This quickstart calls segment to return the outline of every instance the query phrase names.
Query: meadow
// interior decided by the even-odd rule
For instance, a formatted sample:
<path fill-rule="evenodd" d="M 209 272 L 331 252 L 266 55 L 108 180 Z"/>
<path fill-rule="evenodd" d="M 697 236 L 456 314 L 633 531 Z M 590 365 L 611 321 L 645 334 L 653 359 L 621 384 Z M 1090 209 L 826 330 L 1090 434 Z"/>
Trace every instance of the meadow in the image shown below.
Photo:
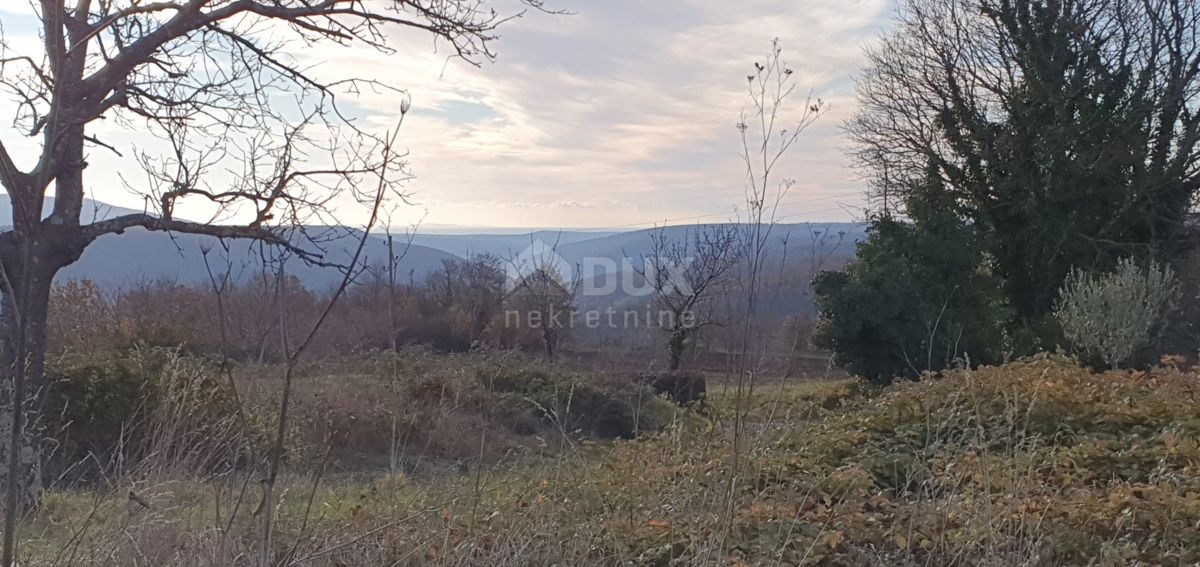
<path fill-rule="evenodd" d="M 848 379 L 732 380 L 710 375 L 708 402 L 682 409 L 638 386 L 630 377 L 594 373 L 517 354 L 481 353 L 445 356 L 414 350 L 307 365 L 298 378 L 273 543 L 277 565 L 404 565 L 1182 565 L 1200 562 L 1200 418 L 1196 411 L 1196 373 L 1172 361 L 1148 371 L 1094 373 L 1065 358 L 1043 356 L 878 388 Z M 262 472 L 251 457 L 272 425 L 244 417 L 271 415 L 280 390 L 279 373 L 268 364 L 225 368 L 216 362 L 153 349 L 126 355 L 129 375 L 154 374 L 155 393 L 142 390 L 118 436 L 125 444 L 88 474 L 86 463 L 67 467 L 22 528 L 27 565 L 252 565 L 259 540 Z M 75 382 L 99 379 L 95 366 L 89 372 L 63 373 Z M 236 386 L 238 404 L 230 404 L 225 385 Z"/>

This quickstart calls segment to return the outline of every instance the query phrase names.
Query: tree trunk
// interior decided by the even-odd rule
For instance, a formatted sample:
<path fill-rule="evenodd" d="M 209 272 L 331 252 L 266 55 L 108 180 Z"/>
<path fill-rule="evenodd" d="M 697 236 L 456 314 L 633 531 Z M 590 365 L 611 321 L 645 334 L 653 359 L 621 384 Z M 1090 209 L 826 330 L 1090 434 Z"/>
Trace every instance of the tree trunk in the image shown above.
<path fill-rule="evenodd" d="M 669 371 L 674 372 L 680 369 L 682 360 L 683 353 L 688 335 L 687 329 L 673 331 L 668 343 L 669 357 Z"/>
<path fill-rule="evenodd" d="M 2 355 L 4 379 L 0 388 L 0 486 L 7 486 L 10 478 L 16 474 L 15 506 L 21 511 L 37 503 L 42 486 L 41 471 L 42 452 L 45 442 L 40 418 L 46 386 L 44 368 L 49 298 L 55 274 L 63 267 L 77 260 L 83 249 L 76 227 L 42 223 L 35 226 L 31 235 L 14 232 L 0 233 L 0 336 L 3 342 Z M 15 401 L 19 398 L 24 411 L 20 414 L 14 413 Z M 14 460 L 12 450 L 14 439 L 20 439 Z"/>
<path fill-rule="evenodd" d="M 543 324 L 542 331 L 543 345 L 545 354 L 547 360 L 554 360 L 557 352 L 558 338 L 558 332 L 553 328 L 552 324 Z"/>
<path fill-rule="evenodd" d="M 41 471 L 43 436 L 39 415 L 44 391 L 45 325 L 48 314 L 49 285 L 44 285 L 35 278 L 30 283 L 25 301 L 20 301 L 11 293 L 5 293 L 0 304 L 0 326 L 4 334 L 3 363 L 6 378 L 0 391 L 0 486 L 9 486 L 9 477 L 16 476 L 15 508 L 23 511 L 37 502 L 42 488 Z M 14 411 L 18 398 L 23 409 L 23 415 L 17 416 Z M 17 444 L 15 461 L 11 454 Z M 18 339 L 23 332 L 25 340 Z"/>

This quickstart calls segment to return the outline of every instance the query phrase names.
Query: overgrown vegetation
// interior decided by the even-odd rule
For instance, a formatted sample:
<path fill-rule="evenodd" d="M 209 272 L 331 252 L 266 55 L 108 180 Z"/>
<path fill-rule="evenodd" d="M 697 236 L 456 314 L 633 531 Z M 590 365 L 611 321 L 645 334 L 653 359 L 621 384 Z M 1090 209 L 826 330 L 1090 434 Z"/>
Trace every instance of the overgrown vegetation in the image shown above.
<path fill-rule="evenodd" d="M 1058 358 L 1042 357 L 998 367 L 956 371 L 879 391 L 846 381 L 760 385 L 745 403 L 749 433 L 738 473 L 732 471 L 734 389 L 712 393 L 709 417 L 679 411 L 666 431 L 641 440 L 599 445 L 572 443 L 545 454 L 535 448 L 520 460 L 469 460 L 469 467 L 435 477 L 394 474 L 339 476 L 340 481 L 314 484 L 312 476 L 292 475 L 279 509 L 279 553 L 312 565 L 391 565 L 700 564 L 715 561 L 739 564 L 928 565 L 1190 564 L 1200 560 L 1200 421 L 1195 412 L 1197 376 L 1190 371 L 1162 367 L 1148 372 L 1096 374 Z M 195 475 L 188 478 L 116 480 L 102 489 L 54 491 L 26 528 L 32 565 L 49 564 L 62 553 L 74 565 L 242 565 L 254 542 L 244 516 L 230 522 L 226 512 L 238 489 L 227 475 Z M 418 355 L 404 363 L 412 371 L 437 359 Z M 507 370 L 489 377 L 505 385 Z"/>
<path fill-rule="evenodd" d="M 160 4 L 107 13 L 95 34 L 71 33 L 83 56 L 56 45 L 66 7 L 42 3 L 48 66 L 40 81 L 0 79 L 25 97 L 34 132 L 46 129 L 46 155 L 82 156 L 87 122 L 128 109 L 163 131 L 175 157 L 140 156 L 158 211 L 80 225 L 83 159 L 44 159 L 31 174 L 17 171 L 0 146 L 0 182 L 14 200 L 14 230 L 0 235 L 0 263 L 8 283 L 0 316 L 12 389 L 1 389 L 5 529 L 0 565 L 36 565 L 340 566 L 353 565 L 1100 565 L 1200 563 L 1200 369 L 1154 350 L 1197 234 L 1187 215 L 1200 189 L 1200 115 L 1194 107 L 1200 81 L 1200 8 L 1189 2 L 903 0 L 897 29 L 874 50 L 859 89 L 861 111 L 848 127 L 878 200 L 855 264 L 814 282 L 821 319 L 815 333 L 793 313 L 780 340 L 789 350 L 782 378 L 773 375 L 762 324 L 769 248 L 783 200 L 795 183 L 776 168 L 826 107 L 816 96 L 791 109 L 795 80 L 778 41 L 747 78 L 750 110 L 737 120 L 746 175 L 742 223 L 699 231 L 673 245 L 658 231 L 642 276 L 656 295 L 647 303 L 674 317 L 664 325 L 669 373 L 605 374 L 556 362 L 579 299 L 580 275 L 559 273 L 549 253 L 511 279 L 494 255 L 446 262 L 424 282 L 397 283 L 395 251 L 383 270 L 360 262 L 383 201 L 408 175 L 393 143 L 350 127 L 353 150 L 329 171 L 296 172 L 292 151 L 312 142 L 299 129 L 343 120 L 325 96 L 331 89 L 280 59 L 242 25 L 289 23 L 313 44 L 356 40 L 387 52 L 381 25 L 400 23 L 442 36 L 462 56 L 486 57 L 499 16 L 451 2 L 414 13 L 307 3 L 267 11 L 253 2 L 184 10 Z M 237 282 L 210 269 L 211 290 L 155 281 L 108 298 L 85 280 L 51 288 L 52 279 L 95 239 L 136 227 L 266 241 L 292 258 L 315 259 L 283 226 L 331 212 L 309 191 L 370 201 L 373 211 L 338 287 L 327 295 L 304 289 L 279 258 L 265 258 L 262 278 Z M 192 175 L 217 165 L 184 141 L 189 131 L 226 140 L 255 139 L 249 164 L 278 162 L 269 179 L 241 179 L 249 190 L 210 194 Z M 728 332 L 723 380 L 684 367 L 684 353 L 719 305 Z M 863 381 L 787 382 L 794 353 L 809 336 Z M 300 125 L 242 90 L 266 76 L 316 96 Z M 191 196 L 230 214 L 241 199 L 257 213 L 244 228 L 178 221 L 172 207 Z M 202 59 L 240 54 L 227 81 L 199 71 L 171 72 L 187 56 L 178 49 L 198 30 Z M 129 77 L 156 84 L 158 71 L 202 94 L 180 107 L 176 91 L 149 98 Z M 86 45 L 113 32 L 129 50 L 89 67 Z M 36 212 L 51 181 L 59 191 L 49 220 Z M 1070 346 L 1083 362 L 1044 353 Z M 71 24 L 86 32 L 91 11 Z"/>
<path fill-rule="evenodd" d="M 56 361 L 48 371 L 47 424 L 56 441 L 48 473 L 62 481 L 77 479 L 92 481 L 106 476 L 125 474 L 147 459 L 181 464 L 203 471 L 225 463 L 220 460 L 241 458 L 245 455 L 216 450 L 221 441 L 231 439 L 238 426 L 238 398 L 215 366 L 208 361 L 180 356 L 177 349 L 140 348 L 121 354 L 113 353 L 101 358 L 67 358 Z M 264 432 L 247 432 L 245 442 L 265 446 Z"/>
<path fill-rule="evenodd" d="M 333 469 L 373 473 L 417 470 L 429 463 L 502 458 L 506 451 L 551 439 L 597 439 L 630 438 L 664 428 L 675 414 L 672 405 L 641 386 L 632 376 L 611 378 L 536 361 L 518 353 L 442 355 L 421 348 L 327 360 L 307 366 L 295 384 L 293 419 L 288 432 L 287 463 L 308 470 L 324 457 Z M 274 423 L 266 418 L 278 404 L 281 386 L 275 366 L 251 364 L 223 371 L 218 359 L 184 356 L 179 349 L 141 348 L 100 358 L 58 360 L 50 367 L 51 391 L 48 401 L 57 445 L 49 474 L 61 486 L 83 486 L 148 466 L 181 460 L 178 454 L 190 455 L 185 469 L 194 472 L 244 468 L 244 461 L 266 450 Z M 479 438 L 487 431 L 487 447 L 479 447 Z"/>
<path fill-rule="evenodd" d="M 280 289 L 288 296 L 288 334 L 299 334 L 318 319 L 328 298 L 328 291 L 309 290 L 294 276 L 280 282 L 277 275 L 262 273 L 226 283 L 218 290 L 209 285 L 186 285 L 170 281 L 138 281 L 124 289 L 107 292 L 88 280 L 69 281 L 52 288 L 49 299 L 48 352 L 53 355 L 89 356 L 137 346 L 180 347 L 192 354 L 224 355 L 237 360 L 264 362 L 281 360 Z M 421 345 L 443 353 L 466 353 L 474 347 L 543 350 L 541 329 L 504 321 L 506 311 L 523 324 L 542 306 L 528 299 L 528 293 L 507 293 L 505 274 L 498 257 L 483 255 L 445 261 L 424 280 L 390 284 L 381 266 L 370 267 L 346 292 L 345 297 L 329 314 L 311 348 L 319 356 L 358 354 L 396 347 Z M 557 310 L 570 303 L 558 298 Z"/>

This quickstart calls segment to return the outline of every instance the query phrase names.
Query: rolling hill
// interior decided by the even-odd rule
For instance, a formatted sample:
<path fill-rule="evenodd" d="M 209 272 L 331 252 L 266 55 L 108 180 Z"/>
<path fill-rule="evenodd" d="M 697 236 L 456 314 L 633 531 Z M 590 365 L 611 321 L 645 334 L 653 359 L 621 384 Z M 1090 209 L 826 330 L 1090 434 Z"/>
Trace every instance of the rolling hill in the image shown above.
<path fill-rule="evenodd" d="M 204 251 L 208 251 L 209 266 L 218 271 L 228 270 L 235 276 L 251 276 L 262 269 L 262 247 L 247 241 L 229 240 L 224 247 L 214 237 L 131 230 L 122 235 L 110 235 L 100 238 L 87 249 L 79 261 L 60 272 L 59 281 L 86 278 L 105 288 L 117 288 L 141 280 L 169 280 L 187 284 L 209 282 Z M 539 230 L 521 234 L 508 230 L 455 234 L 438 233 L 395 236 L 397 252 L 408 247 L 397 268 L 405 280 L 419 281 L 447 260 L 486 253 L 505 259 L 515 258 L 537 241 L 553 249 L 569 265 L 598 267 L 589 277 L 602 276 L 606 266 L 615 266 L 618 272 L 628 271 L 631 264 L 650 252 L 652 228 L 622 232 L 579 230 Z M 770 236 L 767 254 L 784 271 L 784 264 L 813 263 L 815 259 L 839 263 L 853 256 L 855 243 L 865 237 L 865 225 L 853 223 L 778 224 Z M 330 263 L 346 263 L 357 244 L 361 231 L 312 227 L 308 232 L 322 235 L 320 249 Z M 306 265 L 294 260 L 288 270 L 312 290 L 326 289 L 340 281 L 342 273 L 338 269 Z M 138 211 L 89 200 L 84 204 L 85 223 Z M 386 236 L 378 232 L 370 238 L 364 251 L 365 264 L 384 265 L 388 254 Z M 683 238 L 698 226 L 689 225 L 664 228 L 671 239 Z M 0 219 L 11 219 L 12 211 L 8 196 L 0 196 Z M 628 304 L 631 299 L 619 293 L 596 301 L 608 304 Z M 46 211 L 53 207 L 53 197 L 47 199 Z"/>
<path fill-rule="evenodd" d="M 227 250 L 213 237 L 182 234 L 172 234 L 134 229 L 122 235 L 108 235 L 100 238 L 86 250 L 79 261 L 61 271 L 58 276 L 59 280 L 88 278 L 104 288 L 116 288 L 143 279 L 156 280 L 163 279 L 186 284 L 209 283 L 208 268 L 205 263 L 204 251 L 209 251 L 209 263 L 219 274 L 228 269 L 235 279 L 249 277 L 261 272 L 263 255 L 260 245 L 244 240 L 226 240 Z M 454 254 L 414 244 L 398 263 L 398 271 L 406 281 L 410 274 L 418 281 L 446 260 L 455 258 Z M 288 263 L 288 271 L 310 289 L 324 290 L 341 282 L 342 272 L 335 268 L 308 265 L 298 261 Z M 323 244 L 325 256 L 331 263 L 347 263 L 358 243 L 359 232 L 353 231 Z M 363 260 L 366 265 L 386 265 L 388 253 L 385 239 L 373 235 L 365 245 Z"/>

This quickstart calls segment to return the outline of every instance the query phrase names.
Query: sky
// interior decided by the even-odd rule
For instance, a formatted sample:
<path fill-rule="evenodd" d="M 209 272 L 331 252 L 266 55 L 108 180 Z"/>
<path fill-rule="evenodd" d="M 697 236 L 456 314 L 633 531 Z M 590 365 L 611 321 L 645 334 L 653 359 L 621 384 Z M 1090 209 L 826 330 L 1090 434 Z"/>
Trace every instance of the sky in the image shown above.
<path fill-rule="evenodd" d="M 666 223 L 719 222 L 736 218 L 735 208 L 745 199 L 736 120 L 747 103 L 746 77 L 765 56 L 773 38 L 779 38 L 799 89 L 794 111 L 808 92 L 826 102 L 828 110 L 801 138 L 778 172 L 797 181 L 778 211 L 786 222 L 855 220 L 862 217 L 864 182 L 847 159 L 841 125 L 856 110 L 852 83 L 864 60 L 864 48 L 886 30 L 893 8 L 888 0 L 550 0 L 549 5 L 573 12 L 569 15 L 530 13 L 501 27 L 496 60 L 478 67 L 437 52 L 430 37 L 409 30 L 393 33 L 394 54 L 332 46 L 298 49 L 292 55 L 328 78 L 370 77 L 409 91 L 413 106 L 400 134 L 414 178 L 406 187 L 412 204 L 395 209 L 392 222 L 401 226 L 418 222 L 430 229 L 454 227 L 644 228 Z M 124 188 L 116 175 L 132 163 L 106 153 L 104 160 L 92 160 L 87 176 L 91 198 L 117 205 L 141 209 L 141 199 Z M 398 96 L 367 93 L 352 101 L 364 127 L 384 131 L 400 117 Z M 36 45 L 35 26 L 22 0 L 5 0 L 0 13 L 8 43 Z M 13 131 L 0 130 L 22 166 L 37 154 L 32 142 L 10 142 Z M 136 132 L 124 132 L 109 141 L 119 147 L 148 142 Z M 510 0 L 496 0 L 501 12 L 514 10 Z"/>

